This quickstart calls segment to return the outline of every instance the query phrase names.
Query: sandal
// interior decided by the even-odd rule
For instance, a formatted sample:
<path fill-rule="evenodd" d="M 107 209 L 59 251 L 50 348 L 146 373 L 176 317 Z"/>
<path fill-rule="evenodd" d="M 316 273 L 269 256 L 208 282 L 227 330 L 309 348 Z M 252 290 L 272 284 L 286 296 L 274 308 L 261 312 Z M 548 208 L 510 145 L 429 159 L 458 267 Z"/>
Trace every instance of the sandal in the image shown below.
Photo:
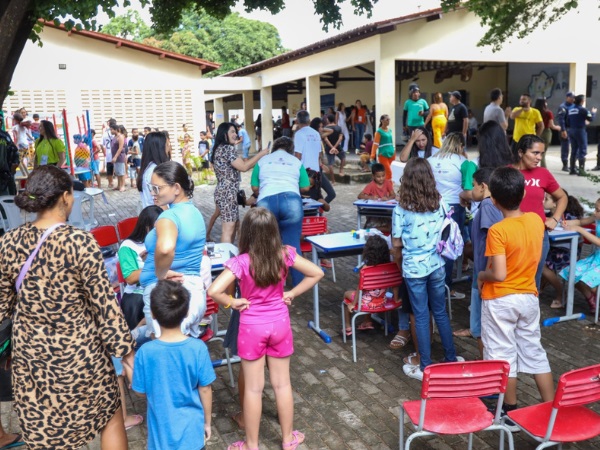
<path fill-rule="evenodd" d="M 366 322 L 362 322 L 357 328 L 357 330 L 362 331 L 373 330 L 374 328 L 373 322 L 369 321 L 364 321 Z"/>
<path fill-rule="evenodd" d="M 139 415 L 133 415 L 132 418 L 133 416 L 136 420 L 136 423 L 133 424 L 125 427 L 126 431 L 134 427 L 142 424 L 144 419 L 143 420 L 143 416 Z"/>
<path fill-rule="evenodd" d="M 258 448 L 254 449 L 250 449 L 247 445 L 245 441 L 237 441 L 227 447 L 227 450 L 243 450 L 245 444 L 248 450 L 259 450 Z"/>
<path fill-rule="evenodd" d="M 550 308 L 555 309 L 559 309 L 563 308 L 563 305 L 561 300 L 555 299 L 551 302 Z"/>
<path fill-rule="evenodd" d="M 407 364 L 413 366 L 419 366 L 420 364 L 420 360 L 419 356 L 415 351 L 414 353 L 410 353 L 407 357 L 403 358 L 404 365 L 405 364 Z"/>
<path fill-rule="evenodd" d="M 292 435 L 294 439 L 288 443 L 282 442 L 282 449 L 287 450 L 295 450 L 298 446 L 304 442 L 305 438 L 304 434 L 296 430 L 292 431 Z"/>
<path fill-rule="evenodd" d="M 15 438 L 4 446 L 0 448 L 0 450 L 16 448 L 16 447 L 20 447 L 25 445 L 25 443 L 22 438 L 22 434 L 15 434 Z"/>
<path fill-rule="evenodd" d="M 411 337 L 410 335 L 406 336 L 398 334 L 396 334 L 392 340 L 389 345 L 389 348 L 393 350 L 398 350 L 403 348 L 411 341 Z"/>
<path fill-rule="evenodd" d="M 352 328 L 350 327 L 346 327 L 345 332 L 346 336 L 352 336 Z"/>
<path fill-rule="evenodd" d="M 469 329 L 460 329 L 462 330 L 454 331 L 453 334 L 454 336 L 459 337 L 473 337 Z"/>

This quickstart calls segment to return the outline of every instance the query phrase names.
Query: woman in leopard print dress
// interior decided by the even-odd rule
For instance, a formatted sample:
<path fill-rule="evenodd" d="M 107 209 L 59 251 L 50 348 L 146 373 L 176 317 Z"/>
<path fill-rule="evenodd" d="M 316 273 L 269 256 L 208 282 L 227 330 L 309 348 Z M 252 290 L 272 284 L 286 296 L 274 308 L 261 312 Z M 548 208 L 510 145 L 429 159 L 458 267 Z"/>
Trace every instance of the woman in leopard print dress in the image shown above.
<path fill-rule="evenodd" d="M 122 358 L 133 365 L 132 339 L 109 282 L 98 245 L 90 234 L 67 225 L 59 225 L 43 243 L 24 279 L 18 295 L 15 290 L 15 282 L 23 265 L 35 248 L 45 229 L 66 221 L 73 205 L 72 181 L 64 171 L 53 166 L 41 166 L 33 171 L 28 181 L 26 190 L 14 199 L 19 208 L 38 213 L 36 220 L 6 233 L 0 240 L 0 320 L 13 317 L 13 341 L 12 364 L 15 407 L 25 442 L 30 449 L 75 449 L 87 444 L 101 431 L 102 449 L 127 450 L 127 445 L 118 386 L 110 355 Z"/>
<path fill-rule="evenodd" d="M 212 162 L 217 180 L 214 196 L 216 205 L 220 211 L 222 224 L 221 242 L 233 242 L 236 225 L 239 220 L 237 197 L 241 180 L 240 172 L 245 172 L 253 168 L 260 158 L 269 153 L 269 149 L 263 149 L 250 159 L 244 160 L 238 154 L 235 147 L 238 138 L 235 124 L 226 122 L 219 125 L 216 135 L 212 153 Z"/>

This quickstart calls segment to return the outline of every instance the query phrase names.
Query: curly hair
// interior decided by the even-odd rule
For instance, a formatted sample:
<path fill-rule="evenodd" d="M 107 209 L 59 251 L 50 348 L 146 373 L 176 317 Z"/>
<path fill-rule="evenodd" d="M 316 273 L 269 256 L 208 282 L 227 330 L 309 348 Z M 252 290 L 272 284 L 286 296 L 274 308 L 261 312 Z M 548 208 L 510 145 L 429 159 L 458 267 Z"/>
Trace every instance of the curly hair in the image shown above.
<path fill-rule="evenodd" d="M 414 158 L 409 160 L 404 169 L 400 187 L 398 192 L 399 200 L 399 204 L 403 209 L 420 213 L 438 211 L 440 203 L 440 195 L 436 187 L 436 182 L 430 165 L 427 160 L 420 158 Z"/>
<path fill-rule="evenodd" d="M 51 165 L 42 165 L 33 170 L 30 174 L 25 190 L 16 195 L 13 202 L 20 208 L 28 212 L 36 213 L 52 209 L 58 202 L 65 192 L 72 192 L 73 182 L 69 175 L 63 170 Z"/>
<path fill-rule="evenodd" d="M 390 262 L 390 254 L 388 245 L 385 239 L 377 235 L 372 235 L 367 240 L 362 255 L 365 265 L 369 266 L 373 266 Z"/>

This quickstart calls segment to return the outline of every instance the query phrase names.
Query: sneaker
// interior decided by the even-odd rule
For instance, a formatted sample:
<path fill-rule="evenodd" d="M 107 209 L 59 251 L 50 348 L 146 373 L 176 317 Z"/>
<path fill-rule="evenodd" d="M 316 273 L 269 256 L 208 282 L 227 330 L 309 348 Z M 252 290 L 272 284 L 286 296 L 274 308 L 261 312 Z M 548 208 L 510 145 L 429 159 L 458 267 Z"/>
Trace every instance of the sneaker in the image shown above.
<path fill-rule="evenodd" d="M 414 365 L 406 364 L 403 366 L 403 370 L 404 374 L 411 378 L 418 379 L 416 380 L 422 381 L 423 377 L 423 373 L 419 365 Z"/>
<path fill-rule="evenodd" d="M 465 294 L 462 293 L 457 291 L 451 291 L 450 296 L 452 300 L 464 299 L 465 298 Z"/>
<path fill-rule="evenodd" d="M 569 172 L 569 169 L 567 165 L 563 165 L 562 169 L 561 170 L 565 172 Z M 593 168 L 592 170 L 594 170 Z M 599 169 L 600 171 L 600 168 Z"/>
<path fill-rule="evenodd" d="M 594 171 L 600 171 L 600 165 L 596 165 L 595 167 L 590 170 Z"/>
<path fill-rule="evenodd" d="M 514 423 L 508 416 L 504 410 L 505 409 L 502 409 L 500 417 L 506 427 L 513 433 L 518 432 L 521 430 L 519 426 Z"/>

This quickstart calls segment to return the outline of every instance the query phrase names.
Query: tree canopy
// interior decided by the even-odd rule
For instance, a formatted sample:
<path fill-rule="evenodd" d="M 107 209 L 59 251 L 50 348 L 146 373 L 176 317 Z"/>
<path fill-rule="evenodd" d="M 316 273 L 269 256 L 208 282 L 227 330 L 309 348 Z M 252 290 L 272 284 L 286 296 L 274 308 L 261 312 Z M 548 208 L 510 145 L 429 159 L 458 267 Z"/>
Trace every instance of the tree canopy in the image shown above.
<path fill-rule="evenodd" d="M 118 5 L 130 7 L 130 0 L 44 0 L 1 0 L 0 5 L 0 43 L 0 108 L 7 94 L 11 79 L 27 39 L 39 40 L 40 26 L 37 21 L 43 19 L 58 22 L 64 17 L 70 17 L 65 24 L 68 29 L 75 27 L 95 30 L 98 25 L 95 18 L 100 8 L 111 17 L 115 16 L 114 10 Z M 522 37 L 537 27 L 546 26 L 559 18 L 562 14 L 578 6 L 578 0 L 466 0 L 462 2 L 455 0 L 439 0 L 442 7 L 447 10 L 459 7 L 466 7 L 480 17 L 482 25 L 489 29 L 479 45 L 490 45 L 496 50 L 510 37 Z M 262 9 L 274 14 L 284 9 L 284 0 L 151 0 L 140 0 L 143 6 L 151 3 L 150 11 L 156 32 L 167 34 L 180 25 L 184 11 L 204 11 L 210 15 L 221 18 L 225 17 L 237 3 L 242 3 L 247 11 Z M 326 30 L 331 26 L 339 28 L 341 21 L 340 4 L 346 1 L 353 5 L 355 14 L 370 17 L 372 7 L 378 0 L 312 0 L 316 14 Z M 185 41 L 192 39 L 189 34 L 180 38 Z"/>
<path fill-rule="evenodd" d="M 208 76 L 214 76 L 270 58 L 284 51 L 277 29 L 271 24 L 241 17 L 238 13 L 229 14 L 222 19 L 212 17 L 203 10 L 192 10 L 184 11 L 180 24 L 171 32 L 159 33 L 144 22 L 136 10 L 128 10 L 126 14 L 114 18 L 100 30 L 103 32 L 186 55 L 204 59 L 222 64 L 221 69 L 209 73 Z"/>

